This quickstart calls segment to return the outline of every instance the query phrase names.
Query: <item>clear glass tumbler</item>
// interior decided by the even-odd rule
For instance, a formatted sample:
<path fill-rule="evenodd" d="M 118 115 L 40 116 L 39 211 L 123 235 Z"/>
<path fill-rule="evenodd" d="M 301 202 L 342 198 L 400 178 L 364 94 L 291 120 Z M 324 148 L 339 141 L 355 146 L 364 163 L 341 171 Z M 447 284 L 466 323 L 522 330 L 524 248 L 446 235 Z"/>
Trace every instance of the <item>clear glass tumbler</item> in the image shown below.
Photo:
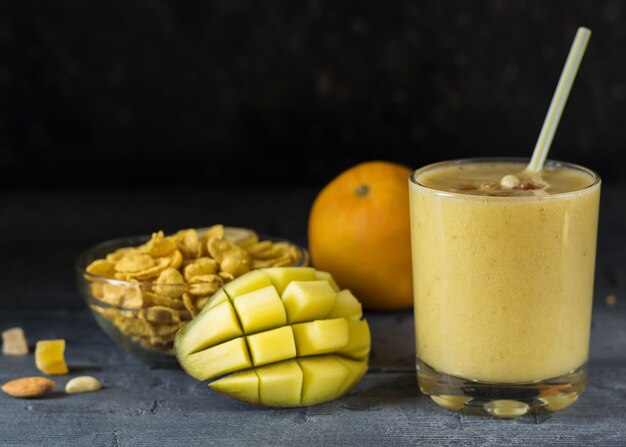
<path fill-rule="evenodd" d="M 483 163 L 513 163 L 522 172 L 528 160 L 500 158 L 496 159 L 469 159 L 437 163 L 414 171 L 409 183 L 410 193 L 417 373 L 420 390 L 442 407 L 453 410 L 479 408 L 494 416 L 509 418 L 520 416 L 528 412 L 558 411 L 572 404 L 584 389 L 589 342 L 600 187 L 600 179 L 594 172 L 576 165 L 552 161 L 546 162 L 545 169 L 563 176 L 589 176 L 585 186 L 564 191 L 534 195 L 480 195 L 467 191 L 427 186 L 429 177 L 448 170 L 449 179 L 468 167 Z"/>

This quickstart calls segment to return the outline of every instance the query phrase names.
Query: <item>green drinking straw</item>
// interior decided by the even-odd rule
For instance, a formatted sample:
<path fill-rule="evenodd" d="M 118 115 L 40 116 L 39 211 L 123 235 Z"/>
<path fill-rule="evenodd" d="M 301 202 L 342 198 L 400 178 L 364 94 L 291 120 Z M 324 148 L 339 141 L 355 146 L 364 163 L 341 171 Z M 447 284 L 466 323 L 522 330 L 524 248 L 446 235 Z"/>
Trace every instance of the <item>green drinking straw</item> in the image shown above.
<path fill-rule="evenodd" d="M 526 170 L 532 172 L 536 173 L 540 172 L 546 159 L 555 133 L 567 100 L 591 34 L 590 30 L 583 27 L 579 27 L 562 72 L 559 81 L 536 144 L 532 157 Z"/>

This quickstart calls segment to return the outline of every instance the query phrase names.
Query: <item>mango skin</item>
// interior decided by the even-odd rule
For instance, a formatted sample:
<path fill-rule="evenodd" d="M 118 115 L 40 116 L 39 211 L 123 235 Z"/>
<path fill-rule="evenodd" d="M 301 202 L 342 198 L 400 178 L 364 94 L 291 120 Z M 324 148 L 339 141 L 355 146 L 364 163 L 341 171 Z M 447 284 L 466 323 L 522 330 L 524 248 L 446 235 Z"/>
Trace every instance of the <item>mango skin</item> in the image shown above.
<path fill-rule="evenodd" d="M 209 384 L 210 388 L 235 399 L 253 404 L 274 407 L 295 407 L 315 405 L 341 397 L 357 386 L 366 372 L 371 341 L 368 323 L 363 320 L 360 303 L 348 290 L 339 290 L 331 275 L 308 268 L 288 267 L 253 271 L 228 284 L 214 295 L 196 318 L 188 324 L 193 330 L 182 328 L 177 335 L 175 344 L 177 356 L 184 370 L 199 380 L 218 379 Z M 284 305 L 288 322 L 274 316 L 272 322 L 249 320 L 257 313 L 248 305 L 245 326 L 253 332 L 240 334 L 233 330 L 233 319 L 226 319 L 224 328 L 215 326 L 220 320 L 206 315 L 230 303 L 236 314 L 237 298 L 248 295 L 269 287 L 268 283 L 275 288 Z M 213 323 L 206 337 L 197 337 L 204 321 Z M 236 353 L 221 346 L 234 344 L 237 334 Z M 185 341 L 185 333 L 194 333 L 194 340 Z M 260 308 L 260 319 L 269 314 Z M 209 339 L 219 341 L 214 344 L 208 343 Z M 264 290 L 264 296 L 268 296 L 268 290 Z"/>

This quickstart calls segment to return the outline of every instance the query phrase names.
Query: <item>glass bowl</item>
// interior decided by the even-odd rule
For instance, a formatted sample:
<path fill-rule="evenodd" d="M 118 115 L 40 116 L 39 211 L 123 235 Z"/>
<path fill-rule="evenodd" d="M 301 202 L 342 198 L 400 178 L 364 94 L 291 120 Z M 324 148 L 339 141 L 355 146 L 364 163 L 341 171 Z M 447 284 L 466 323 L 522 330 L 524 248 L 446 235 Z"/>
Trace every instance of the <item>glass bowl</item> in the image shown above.
<path fill-rule="evenodd" d="M 104 258 L 109 254 L 122 247 L 137 246 L 151 240 L 149 235 L 120 238 L 107 241 L 90 248 L 78 256 L 75 267 L 78 292 L 88 306 L 101 329 L 119 345 L 126 350 L 155 365 L 176 365 L 173 343 L 176 332 L 189 321 L 214 292 L 232 278 L 222 278 L 222 284 L 201 281 L 181 284 L 167 284 L 159 283 L 155 280 L 145 281 L 113 279 L 109 277 L 87 272 L 87 267 L 95 260 Z M 294 266 L 309 266 L 309 255 L 307 250 L 283 239 L 273 237 L 259 236 L 259 240 L 275 243 L 289 243 L 300 257 Z M 226 226 L 224 238 L 229 240 L 237 241 L 255 234 L 252 230 Z"/>

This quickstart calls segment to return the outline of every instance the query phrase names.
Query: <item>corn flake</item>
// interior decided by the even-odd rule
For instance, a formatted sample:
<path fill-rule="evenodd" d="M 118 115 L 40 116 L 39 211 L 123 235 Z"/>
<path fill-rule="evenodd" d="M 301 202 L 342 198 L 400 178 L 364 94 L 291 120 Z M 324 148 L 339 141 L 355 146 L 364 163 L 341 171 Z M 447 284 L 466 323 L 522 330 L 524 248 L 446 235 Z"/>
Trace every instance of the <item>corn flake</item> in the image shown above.
<path fill-rule="evenodd" d="M 169 324 L 173 323 L 177 323 L 181 321 L 181 316 L 179 311 L 163 306 L 153 306 L 145 309 L 145 319 L 150 322 L 155 323 L 165 323 Z"/>
<path fill-rule="evenodd" d="M 154 290 L 157 294 L 174 299 L 178 298 L 184 293 L 185 289 L 184 284 L 185 280 L 182 274 L 176 269 L 171 267 L 162 271 L 158 277 L 154 286 Z"/>
<path fill-rule="evenodd" d="M 148 270 L 155 266 L 156 262 L 153 257 L 148 254 L 133 251 L 124 255 L 115 265 L 115 269 L 117 272 L 128 273 L 134 273 Z"/>
<path fill-rule="evenodd" d="M 137 249 L 133 247 L 122 247 L 107 255 L 106 258 L 107 261 L 113 264 L 115 264 L 121 260 L 125 255 L 136 251 Z"/>
<path fill-rule="evenodd" d="M 169 255 L 173 251 L 178 247 L 174 239 L 165 237 L 163 231 L 158 231 L 160 232 L 153 233 L 151 240 L 144 244 L 140 246 L 138 250 L 143 253 L 146 253 L 153 257 L 161 257 Z"/>
<path fill-rule="evenodd" d="M 175 236 L 177 243 L 179 249 L 183 255 L 184 259 L 193 259 L 197 258 L 201 255 L 202 251 L 202 246 L 199 235 L 195 229 L 179 230 Z"/>
<path fill-rule="evenodd" d="M 221 263 L 226 258 L 235 258 L 247 261 L 249 263 L 251 258 L 248 252 L 231 241 L 214 238 L 209 238 L 207 244 L 208 251 L 212 258 Z"/>
<path fill-rule="evenodd" d="M 207 257 L 203 257 L 195 260 L 184 267 L 184 280 L 191 281 L 194 277 L 199 276 L 212 274 L 216 274 L 219 269 L 219 265 L 217 261 L 213 259 Z"/>
<path fill-rule="evenodd" d="M 216 292 L 219 288 L 223 286 L 224 282 L 222 278 L 218 275 L 210 274 L 212 275 L 202 275 L 194 277 L 189 283 L 189 293 L 196 296 L 200 296 L 211 295 Z"/>
<path fill-rule="evenodd" d="M 182 300 L 185 307 L 194 318 L 198 313 L 198 310 L 195 305 L 194 301 L 192 297 L 189 293 L 184 293 L 182 297 Z"/>
<path fill-rule="evenodd" d="M 208 240 L 209 238 L 224 239 L 225 231 L 225 229 L 223 225 L 219 224 L 213 226 L 209 228 L 204 232 L 203 236 Z"/>
<path fill-rule="evenodd" d="M 202 309 L 206 303 L 207 303 L 210 298 L 210 296 L 206 296 L 202 297 L 198 297 L 198 298 L 195 303 L 195 306 L 198 311 L 202 310 Z"/>
<path fill-rule="evenodd" d="M 87 273 L 113 278 L 115 274 L 115 264 L 108 261 L 104 259 L 99 259 L 92 262 L 86 269 Z"/>
<path fill-rule="evenodd" d="M 144 293 L 143 291 L 144 305 L 147 306 L 157 305 L 169 307 L 175 309 L 183 309 L 184 305 L 180 299 L 176 299 L 156 293 L 149 292 L 145 291 Z"/>
<path fill-rule="evenodd" d="M 220 268 L 223 272 L 232 274 L 234 277 L 240 276 L 250 271 L 251 267 L 251 263 L 249 259 L 243 259 L 236 257 L 229 257 L 224 258 L 220 264 Z"/>

